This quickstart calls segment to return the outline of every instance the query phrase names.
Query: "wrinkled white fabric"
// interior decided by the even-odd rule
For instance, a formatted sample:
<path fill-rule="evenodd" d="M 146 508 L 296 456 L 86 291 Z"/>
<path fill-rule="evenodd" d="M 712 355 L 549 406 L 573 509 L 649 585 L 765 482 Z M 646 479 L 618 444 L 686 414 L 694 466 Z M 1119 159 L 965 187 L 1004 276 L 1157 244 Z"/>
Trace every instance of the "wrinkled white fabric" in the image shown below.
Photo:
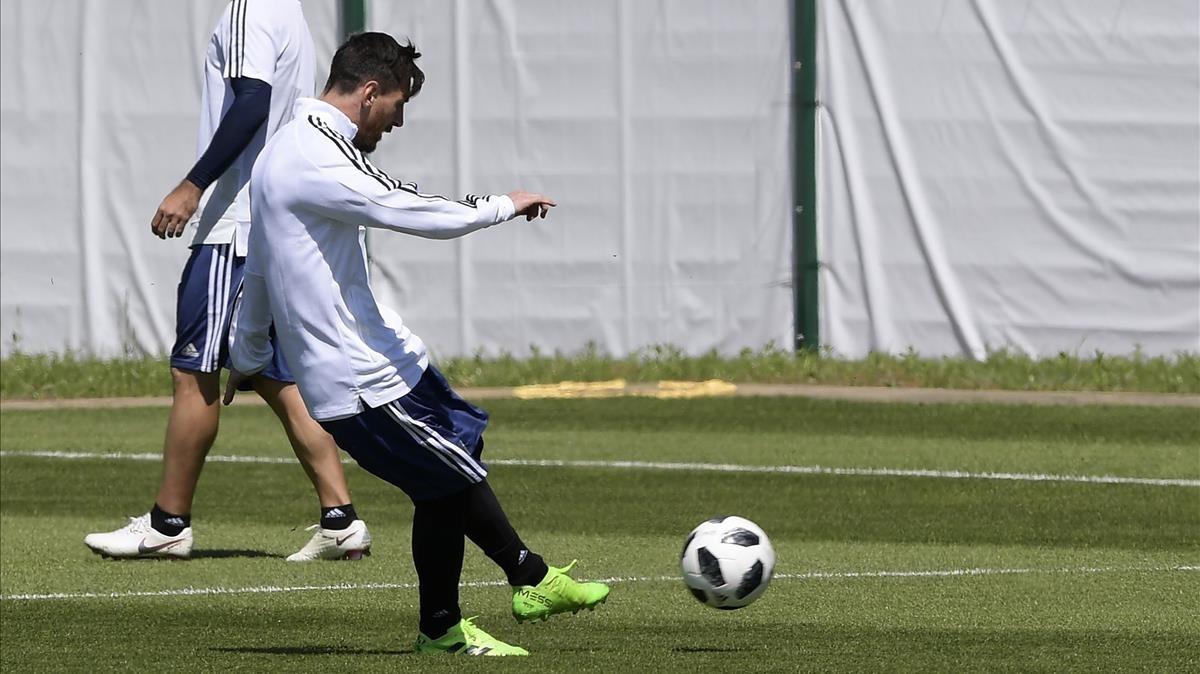
<path fill-rule="evenodd" d="M 593 342 L 603 351 L 621 354 L 652 344 L 673 344 L 691 353 L 792 344 L 789 1 L 740 2 L 617 0 L 548 3 L 519 0 L 368 0 L 367 28 L 411 37 L 424 55 L 419 62 L 428 76 L 424 90 L 406 107 L 406 125 L 376 153 L 395 176 L 447 194 L 506 191 L 519 187 L 549 194 L 561 204 L 546 220 L 492 229 L 449 243 L 368 233 L 374 286 L 384 302 L 397 308 L 439 356 L 506 350 L 525 356 L 531 347 L 574 352 Z"/>
<path fill-rule="evenodd" d="M 195 161 L 203 59 L 214 27 L 229 0 L 103 0 L 4 0 L 0 5 L 0 265 L 0 353 L 78 351 L 112 356 L 166 353 L 174 340 L 176 289 L 188 252 L 188 237 L 162 241 L 150 233 L 150 221 L 163 197 L 183 179 Z M 302 0 L 316 48 L 316 87 L 322 84 L 339 37 L 337 23 L 338 0 Z"/>
<path fill-rule="evenodd" d="M 1023 2 L 915 0 L 902 3 L 827 1 L 820 10 L 820 186 L 819 237 L 822 341 L 846 356 L 913 348 L 923 354 L 984 357 L 988 351 L 1009 348 L 1035 355 L 1110 353 L 1200 351 L 1200 7 L 1192 0 Z"/>
<path fill-rule="evenodd" d="M 613 354 L 664 342 L 695 352 L 791 343 L 788 1 L 742 3 L 641 0 L 546 3 L 490 0 L 367 2 L 368 29 L 411 36 L 422 50 L 428 85 L 407 109 L 407 125 L 380 148 L 378 161 L 399 178 L 441 193 L 506 192 L 519 186 L 553 195 L 562 205 L 551 217 L 510 232 L 483 232 L 453 243 L 371 234 L 372 280 L 383 298 L 444 356 L 485 351 L 578 350 L 591 341 Z M 103 0 L 7 0 L 0 2 L 3 127 L 0 352 L 11 353 L 14 333 L 25 351 L 83 350 L 108 355 L 164 352 L 173 342 L 175 292 L 188 241 L 160 241 L 148 232 L 154 209 L 194 162 L 201 58 L 225 0 Z M 320 90 L 338 42 L 338 0 L 302 0 L 316 48 L 316 88 Z"/>

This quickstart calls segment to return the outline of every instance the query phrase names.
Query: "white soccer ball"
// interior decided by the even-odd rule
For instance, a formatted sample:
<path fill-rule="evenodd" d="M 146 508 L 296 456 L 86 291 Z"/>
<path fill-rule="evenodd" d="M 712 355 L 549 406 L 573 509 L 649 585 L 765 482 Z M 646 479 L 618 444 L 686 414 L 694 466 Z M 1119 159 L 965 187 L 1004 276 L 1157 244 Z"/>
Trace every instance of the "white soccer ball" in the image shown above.
<path fill-rule="evenodd" d="M 693 596 L 699 601 L 714 608 L 732 610 L 746 606 L 755 601 L 767 588 L 774 570 L 775 554 L 772 546 L 764 531 L 750 520 L 736 516 L 721 516 L 705 521 L 695 528 L 686 539 L 681 556 L 681 564 L 684 581 Z"/>

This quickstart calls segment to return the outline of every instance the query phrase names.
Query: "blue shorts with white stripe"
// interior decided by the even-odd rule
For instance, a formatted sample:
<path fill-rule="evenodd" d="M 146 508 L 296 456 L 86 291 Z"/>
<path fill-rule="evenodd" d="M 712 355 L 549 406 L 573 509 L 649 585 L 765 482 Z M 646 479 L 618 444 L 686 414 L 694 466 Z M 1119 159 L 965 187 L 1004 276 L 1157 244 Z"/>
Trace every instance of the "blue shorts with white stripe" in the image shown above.
<path fill-rule="evenodd" d="M 431 363 L 417 385 L 405 396 L 377 408 L 366 408 L 356 416 L 320 423 L 341 448 L 348 452 L 362 468 L 401 489 L 415 502 L 452 495 L 485 479 L 488 471 L 480 459 L 484 444 L 482 436 L 488 422 L 488 413 L 459 397 L 450 387 L 440 372 Z"/>
<path fill-rule="evenodd" d="M 171 352 L 170 362 L 172 367 L 184 370 L 202 372 L 214 372 L 226 366 L 231 321 L 237 299 L 241 291 L 245 258 L 233 255 L 230 244 L 202 244 L 193 247 L 182 274 L 178 289 L 176 315 L 176 340 Z M 283 359 L 281 350 L 276 346 L 273 361 L 261 374 L 278 381 L 293 383 L 294 378 Z"/>

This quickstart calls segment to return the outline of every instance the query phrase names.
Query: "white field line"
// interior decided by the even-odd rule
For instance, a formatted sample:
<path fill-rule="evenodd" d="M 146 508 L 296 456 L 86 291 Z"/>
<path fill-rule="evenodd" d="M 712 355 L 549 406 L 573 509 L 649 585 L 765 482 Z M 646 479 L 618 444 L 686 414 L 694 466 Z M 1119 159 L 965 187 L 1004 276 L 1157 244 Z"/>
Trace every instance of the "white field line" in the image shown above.
<path fill-rule="evenodd" d="M 914 579 L 1047 574 L 1066 575 L 1088 575 L 1114 573 L 1163 573 L 1200 571 L 1200 566 L 1180 565 L 1181 566 L 1127 567 L 1022 568 L 973 568 L 937 570 L 891 571 L 859 571 L 839 572 L 817 571 L 774 575 L 771 580 L 799 580 L 878 579 Z M 99 593 L 90 592 L 72 593 L 18 594 L 0 596 L 3 601 L 37 601 L 83 599 L 117 599 L 151 597 L 176 597 L 292 593 L 326 591 L 409 590 L 418 588 L 417 583 L 341 583 L 328 585 L 224 587 L 196 588 L 192 587 L 166 590 Z M 633 583 L 678 582 L 678 576 L 619 576 L 597 579 L 606 584 Z M 508 585 L 503 581 L 467 581 L 459 584 L 464 588 L 501 587 Z"/>
<path fill-rule="evenodd" d="M 761 465 L 611 460 L 498 459 L 486 461 L 489 465 L 684 471 L 851 476 L 916 477 L 923 478 L 999 480 L 1011 481 L 1141 485 L 1172 487 L 1200 487 L 1200 479 L 1135 477 L 1106 475 L 1069 475 L 1007 472 L 977 472 L 918 469 L 829 467 L 825 466 Z M 99 453 L 56 451 L 0 451 L 0 458 L 28 458 L 101 460 L 160 461 L 162 455 L 154 453 Z M 242 455 L 209 455 L 206 460 L 212 462 L 267 464 L 295 464 L 295 458 Z"/>

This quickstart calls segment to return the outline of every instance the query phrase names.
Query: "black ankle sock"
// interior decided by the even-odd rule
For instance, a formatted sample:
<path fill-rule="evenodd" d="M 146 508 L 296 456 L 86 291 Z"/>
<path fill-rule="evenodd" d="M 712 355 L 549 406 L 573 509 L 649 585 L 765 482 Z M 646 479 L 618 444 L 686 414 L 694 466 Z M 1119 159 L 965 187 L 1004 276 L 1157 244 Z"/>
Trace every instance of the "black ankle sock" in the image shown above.
<path fill-rule="evenodd" d="M 509 584 L 514 587 L 529 585 L 536 585 L 544 579 L 549 570 L 542 557 L 528 549 L 524 542 L 514 533 L 515 538 L 505 547 L 499 550 L 489 552 L 485 550 L 485 554 L 504 570 Z"/>
<path fill-rule="evenodd" d="M 151 525 L 158 533 L 168 536 L 177 536 L 186 528 L 190 527 L 190 514 L 174 514 L 163 510 L 156 502 L 150 512 L 151 518 Z"/>
<path fill-rule="evenodd" d="M 464 550 L 465 499 L 463 493 L 438 499 L 415 502 L 412 531 L 412 554 L 419 580 L 420 620 L 420 633 L 434 639 L 439 638 L 461 620 L 458 593 Z"/>
<path fill-rule="evenodd" d="M 344 505 L 329 507 L 322 507 L 322 511 L 320 524 L 322 529 L 337 530 L 342 530 L 350 526 L 353 521 L 357 519 L 357 515 L 353 506 L 350 502 Z"/>
<path fill-rule="evenodd" d="M 512 527 L 489 484 L 485 480 L 467 489 L 466 534 L 478 547 L 504 571 L 511 586 L 536 585 L 547 575 L 548 568 L 541 556 L 529 549 Z"/>
<path fill-rule="evenodd" d="M 447 632 L 461 621 L 461 612 L 457 609 L 444 608 L 433 611 L 429 616 L 422 612 L 419 625 L 420 632 L 431 639 L 436 640 L 444 636 Z"/>

